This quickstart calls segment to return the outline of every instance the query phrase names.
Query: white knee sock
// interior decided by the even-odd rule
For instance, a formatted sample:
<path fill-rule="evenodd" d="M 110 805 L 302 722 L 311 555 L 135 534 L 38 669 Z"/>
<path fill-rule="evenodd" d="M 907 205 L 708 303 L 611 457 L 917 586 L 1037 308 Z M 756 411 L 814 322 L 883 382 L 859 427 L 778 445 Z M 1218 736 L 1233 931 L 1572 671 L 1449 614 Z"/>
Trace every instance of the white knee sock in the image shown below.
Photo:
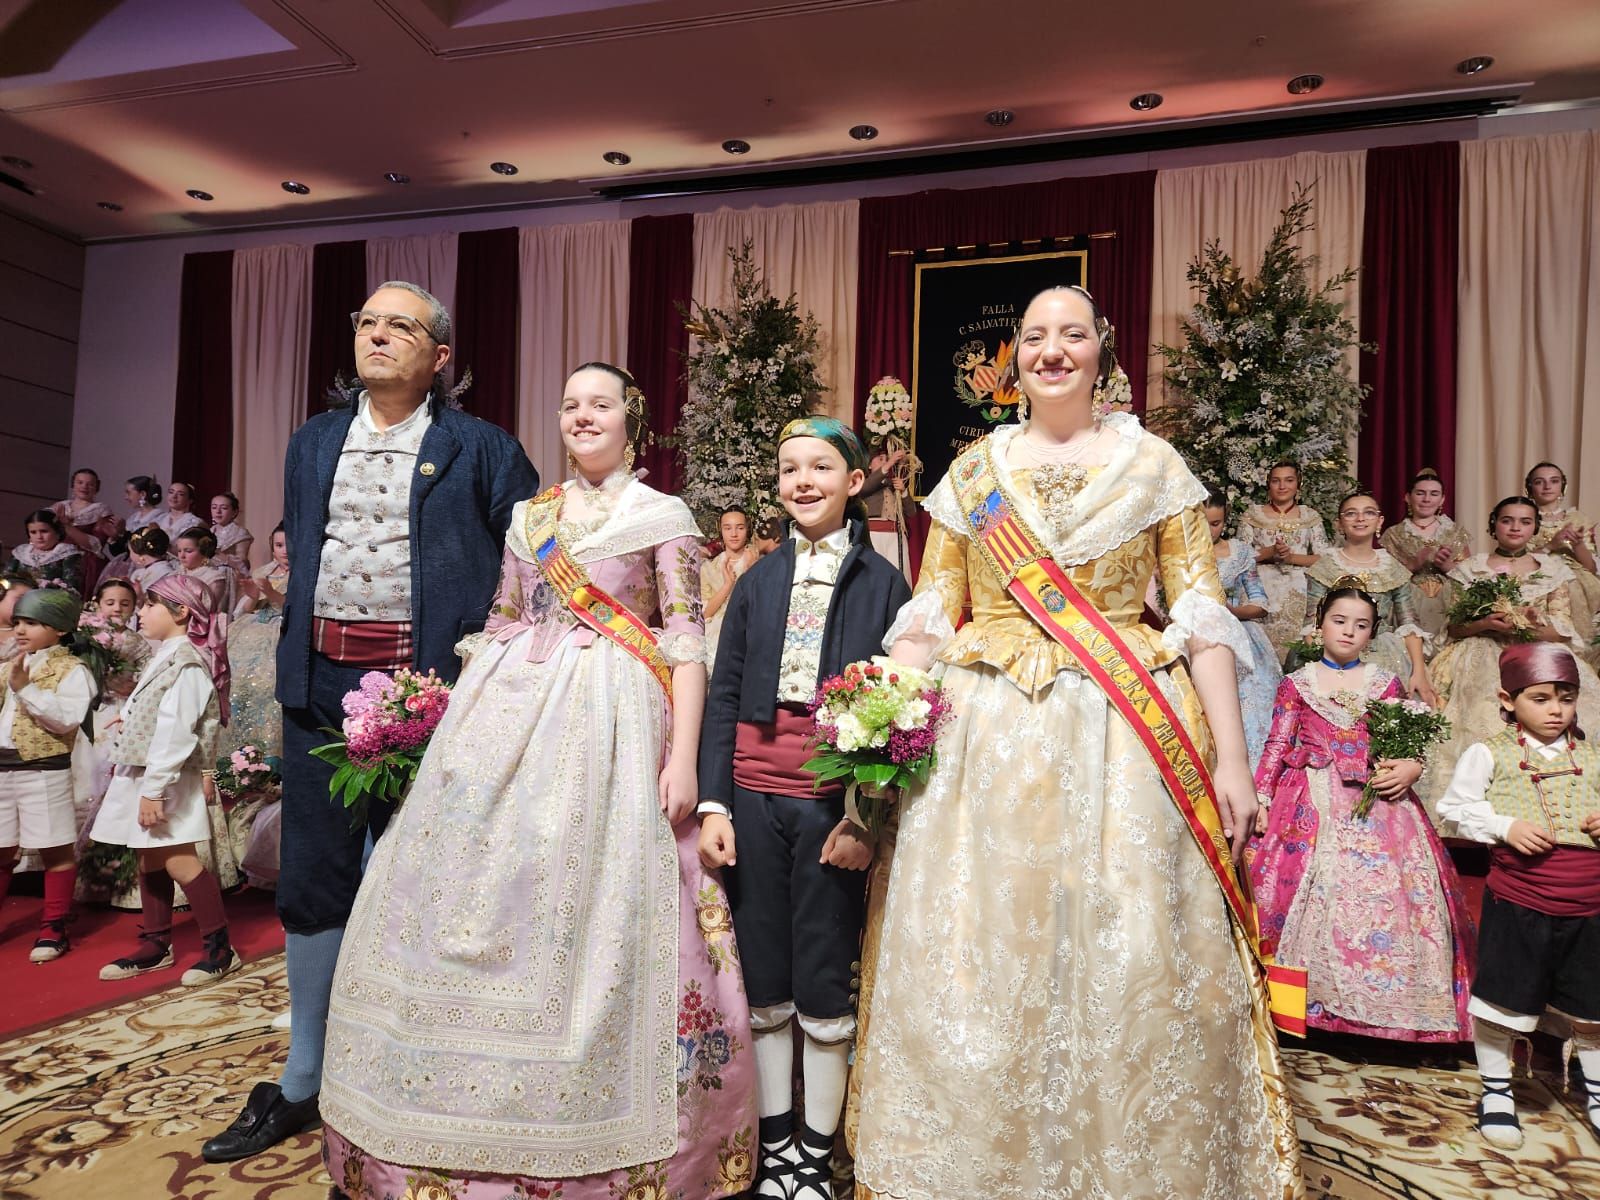
<path fill-rule="evenodd" d="M 1586 1110 L 1591 1125 L 1600 1133 L 1600 1046 L 1591 1048 L 1579 1049 L 1577 1053 L 1584 1077 L 1586 1093 Z"/>
<path fill-rule="evenodd" d="M 1480 1076 L 1486 1083 L 1505 1084 L 1511 1080 L 1513 1071 L 1512 1056 L 1513 1036 L 1511 1032 L 1480 1019 L 1474 1022 L 1475 1030 L 1474 1044 Z M 1484 1095 L 1483 1102 L 1485 1112 L 1515 1113 L 1514 1101 L 1506 1096 Z"/>
<path fill-rule="evenodd" d="M 816 1041 L 807 1033 L 804 1043 L 802 1061 L 804 1085 L 804 1120 L 806 1128 L 814 1133 L 830 1135 L 836 1132 L 840 1121 L 847 1087 L 851 1040 L 827 1044 Z"/>
<path fill-rule="evenodd" d="M 753 1039 L 757 1078 L 758 1115 L 763 1118 L 789 1114 L 793 1109 L 793 1031 L 790 1022 L 785 1022 L 780 1028 L 753 1032 Z"/>

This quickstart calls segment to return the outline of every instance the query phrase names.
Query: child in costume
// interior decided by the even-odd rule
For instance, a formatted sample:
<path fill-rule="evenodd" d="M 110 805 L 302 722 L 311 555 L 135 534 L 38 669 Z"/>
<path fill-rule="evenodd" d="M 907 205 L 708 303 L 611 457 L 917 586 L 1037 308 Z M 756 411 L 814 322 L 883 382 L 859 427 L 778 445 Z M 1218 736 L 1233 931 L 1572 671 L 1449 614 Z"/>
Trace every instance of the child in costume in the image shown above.
<path fill-rule="evenodd" d="M 220 726 L 228 721 L 229 668 L 226 650 L 226 614 L 217 611 L 213 588 L 197 577 L 174 574 L 155 582 L 143 599 L 140 629 L 159 644 L 125 704 L 112 752 L 113 776 L 90 835 L 98 842 L 132 847 L 140 851 L 141 901 L 144 918 L 138 950 L 101 968 L 101 979 L 120 980 L 172 966 L 172 914 L 175 883 L 182 885 L 203 938 L 203 955 L 180 979 L 188 987 L 223 978 L 242 964 L 231 944 L 219 884 L 198 856 L 197 846 L 210 841 L 213 832 L 201 773 L 213 763 Z"/>
<path fill-rule="evenodd" d="M 1372 595 L 1343 579 L 1324 595 L 1317 613 L 1322 658 L 1292 672 L 1279 686 L 1271 729 L 1256 773 L 1258 837 L 1246 852 L 1257 901 L 1263 952 L 1308 970 L 1307 1023 L 1311 1028 L 1419 1043 L 1465 1041 L 1470 1034 L 1467 1005 L 1475 935 L 1451 861 L 1412 789 L 1424 766 L 1415 760 L 1383 760 L 1370 767 L 1366 707 L 1373 700 L 1404 700 L 1406 686 L 1391 670 L 1362 658 L 1372 638 L 1379 608 Z M 1353 811 L 1369 781 L 1379 795 L 1365 817 Z"/>
<path fill-rule="evenodd" d="M 39 935 L 29 956 L 35 964 L 55 960 L 71 948 L 66 931 L 75 886 L 77 826 L 71 772 L 72 747 L 100 689 L 93 673 L 63 642 L 75 632 L 82 607 L 76 598 L 63 588 L 38 588 L 20 594 L 12 614 L 18 653 L 5 673 L 4 701 L 0 708 L 0 900 L 5 896 L 21 847 L 39 851 L 45 864 L 44 904 Z"/>
<path fill-rule="evenodd" d="M 833 417 L 811 417 L 789 422 L 779 439 L 779 493 L 793 521 L 791 536 L 738 580 L 728 602 L 700 740 L 701 856 L 707 866 L 726 867 L 735 933 L 740 944 L 756 1057 L 761 1148 L 756 1197 L 820 1200 L 831 1196 L 829 1157 L 841 1115 L 855 1030 L 866 869 L 873 859 L 873 842 L 845 816 L 842 787 L 819 787 L 801 765 L 811 757 L 809 704 L 822 681 L 875 654 L 910 590 L 900 570 L 872 550 L 856 497 L 865 479 L 866 453 L 854 432 Z M 794 1044 L 790 1023 L 797 1015 L 803 1034 L 804 1126 L 795 1137 L 792 1085 Z"/>
<path fill-rule="evenodd" d="M 1479 960 L 1468 1010 L 1474 1019 L 1476 1054 L 1484 1091 L 1479 1103 L 1479 1128 L 1487 1142 L 1506 1149 L 1521 1146 L 1523 1137 L 1511 1089 L 1513 1040 L 1534 1031 L 1547 1009 L 1567 1022 L 1583 1073 L 1588 1120 L 1600 1134 L 1600 752 L 1577 722 L 1580 675 L 1577 660 L 1564 645 L 1537 642 L 1508 646 L 1499 655 L 1499 700 L 1507 728 L 1463 751 L 1439 806 L 1442 818 L 1455 822 L 1461 836 L 1494 845 L 1480 929 Z"/>
<path fill-rule="evenodd" d="M 1272 718 L 1275 696 L 1283 671 L 1264 627 L 1268 601 L 1257 571 L 1255 553 L 1249 545 L 1226 536 L 1227 498 L 1213 491 L 1205 500 L 1204 512 L 1211 535 L 1220 580 L 1227 597 L 1229 611 L 1240 621 L 1251 648 L 1251 661 L 1236 663 L 1247 751 L 1252 767 L 1259 761 Z M 1157 585 L 1153 575 L 1151 585 Z"/>

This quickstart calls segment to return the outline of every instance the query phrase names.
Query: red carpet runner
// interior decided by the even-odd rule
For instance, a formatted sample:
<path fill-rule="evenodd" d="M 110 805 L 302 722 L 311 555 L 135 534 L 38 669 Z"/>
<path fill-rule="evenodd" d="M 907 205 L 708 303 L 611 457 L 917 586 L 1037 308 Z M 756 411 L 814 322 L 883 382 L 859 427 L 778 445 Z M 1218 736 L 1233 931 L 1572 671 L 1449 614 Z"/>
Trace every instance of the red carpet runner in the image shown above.
<path fill-rule="evenodd" d="M 0 1011 L 0 1040 L 56 1023 L 66 1018 L 177 985 L 184 970 L 200 957 L 200 936 L 188 911 L 174 913 L 175 967 L 122 981 L 108 982 L 98 979 L 99 968 L 133 949 L 140 924 L 140 914 L 101 907 L 81 907 L 69 930 L 74 948 L 59 960 L 41 965 L 29 964 L 28 955 L 36 935 L 42 902 L 39 897 L 11 894 L 0 908 Z M 284 933 L 275 913 L 273 893 L 245 887 L 224 897 L 233 943 L 246 962 L 283 950 Z"/>

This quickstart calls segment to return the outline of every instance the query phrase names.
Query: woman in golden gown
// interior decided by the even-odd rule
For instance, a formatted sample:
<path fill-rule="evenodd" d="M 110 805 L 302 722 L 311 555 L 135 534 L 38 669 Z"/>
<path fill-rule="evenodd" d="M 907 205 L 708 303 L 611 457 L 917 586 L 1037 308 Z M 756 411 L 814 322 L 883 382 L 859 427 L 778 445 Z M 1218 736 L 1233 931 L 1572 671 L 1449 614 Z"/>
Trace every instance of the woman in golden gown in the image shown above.
<path fill-rule="evenodd" d="M 1382 532 L 1381 545 L 1412 573 L 1412 605 L 1416 622 L 1430 638 L 1424 648 L 1429 657 L 1441 647 L 1447 624 L 1447 614 L 1456 597 L 1456 587 L 1448 572 L 1472 553 L 1470 533 L 1444 513 L 1445 491 L 1437 471 L 1425 466 L 1410 479 L 1405 498 L 1408 517 Z"/>
<path fill-rule="evenodd" d="M 1567 480 L 1564 471 L 1555 463 L 1541 462 L 1531 469 L 1525 478 L 1525 493 L 1537 502 L 1540 515 L 1540 526 L 1529 545 L 1530 550 L 1560 557 L 1571 570 L 1574 578 L 1570 586 L 1573 625 L 1583 647 L 1576 652 L 1592 666 L 1600 668 L 1600 648 L 1594 644 L 1594 636 L 1600 624 L 1595 618 L 1600 611 L 1600 577 L 1596 573 L 1596 524 L 1590 517 L 1566 503 Z"/>
<path fill-rule="evenodd" d="M 935 658 L 955 713 L 927 786 L 905 798 L 878 927 L 869 931 L 852 1124 L 859 1195 L 905 1200 L 1183 1197 L 1238 1200 L 1299 1197 L 1298 1147 L 1274 1034 L 1245 937 L 1232 923 L 1218 884 L 1143 746 L 1097 686 L 1004 589 L 976 548 L 948 476 L 926 504 L 934 519 L 916 594 L 888 635 L 895 657 L 915 664 Z M 1206 493 L 1173 450 L 1124 413 L 1093 418 L 1090 395 L 1113 371 L 1109 326 L 1080 289 L 1048 289 L 1029 305 L 1021 326 L 1017 369 L 1032 419 L 994 431 L 970 453 L 985 453 L 1015 509 L 1048 543 L 1055 560 L 1154 674 L 1205 757 L 1213 758 L 1224 827 L 1246 837 L 1255 809 L 1236 690 L 1234 656 L 1250 654 L 1243 630 L 1227 610 L 1201 506 Z M 1138 623 L 1148 583 L 1159 573 L 1173 619 L 1162 634 Z M 951 628 L 970 596 L 972 619 L 958 634 Z"/>

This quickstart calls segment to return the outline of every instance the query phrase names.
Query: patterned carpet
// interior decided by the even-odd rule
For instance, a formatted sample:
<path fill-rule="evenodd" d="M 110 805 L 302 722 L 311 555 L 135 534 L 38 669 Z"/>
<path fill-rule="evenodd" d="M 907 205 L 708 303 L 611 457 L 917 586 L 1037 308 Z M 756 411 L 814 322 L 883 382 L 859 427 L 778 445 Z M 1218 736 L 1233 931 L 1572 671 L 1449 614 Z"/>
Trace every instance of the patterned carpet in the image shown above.
<path fill-rule="evenodd" d="M 288 1036 L 268 1030 L 269 1022 L 287 1003 L 282 955 L 256 962 L 224 982 L 198 992 L 176 990 L 129 1002 L 0 1044 L 0 1200 L 185 1197 L 189 1200 L 326 1200 L 331 1182 L 320 1167 L 318 1134 L 308 1133 L 245 1163 L 211 1167 L 198 1157 L 201 1140 L 233 1118 L 253 1082 L 274 1077 Z M 1479 1200 L 1494 1197 L 1558 1200 L 1600 1196 L 1600 1146 L 1583 1120 L 1576 1096 L 1543 1070 L 1516 1083 L 1528 1144 L 1514 1156 L 1490 1148 L 1478 1138 L 1472 1117 L 1476 1091 L 1471 1073 L 1438 1054 L 1424 1060 L 1404 1052 L 1379 1062 L 1371 1044 L 1351 1042 L 1335 1051 L 1299 1049 L 1288 1052 L 1305 1156 L 1305 1175 L 1309 1200 Z"/>

